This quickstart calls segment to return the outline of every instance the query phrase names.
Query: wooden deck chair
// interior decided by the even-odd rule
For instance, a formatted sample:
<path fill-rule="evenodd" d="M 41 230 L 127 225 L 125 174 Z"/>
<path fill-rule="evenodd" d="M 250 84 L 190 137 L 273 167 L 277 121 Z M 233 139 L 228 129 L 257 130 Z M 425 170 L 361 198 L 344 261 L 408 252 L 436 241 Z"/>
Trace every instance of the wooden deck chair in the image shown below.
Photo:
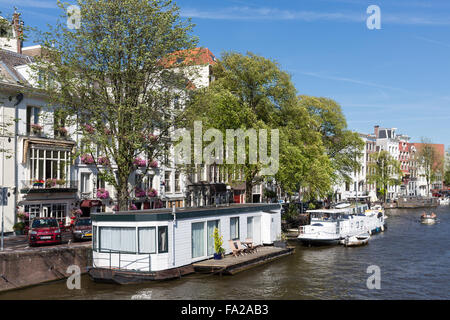
<path fill-rule="evenodd" d="M 231 250 L 234 257 L 237 257 L 243 253 L 243 250 L 241 250 L 236 242 L 232 240 L 229 240 L 229 245 Z"/>
<path fill-rule="evenodd" d="M 251 253 L 256 252 L 257 252 L 257 247 L 253 244 L 253 240 L 251 238 L 247 238 L 245 241 L 245 242 L 250 243 L 252 243 L 248 246 L 248 250 L 249 249 Z"/>
<path fill-rule="evenodd" d="M 243 246 L 240 240 L 237 240 L 235 241 L 237 245 L 239 250 L 241 250 L 242 253 L 246 254 L 251 253 L 251 250 L 250 249 Z"/>

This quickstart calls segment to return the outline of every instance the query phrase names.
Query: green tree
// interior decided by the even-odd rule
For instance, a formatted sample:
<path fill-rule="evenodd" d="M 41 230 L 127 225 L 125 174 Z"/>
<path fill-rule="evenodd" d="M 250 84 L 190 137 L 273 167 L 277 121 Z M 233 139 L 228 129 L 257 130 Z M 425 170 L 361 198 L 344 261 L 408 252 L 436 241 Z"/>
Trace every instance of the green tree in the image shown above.
<path fill-rule="evenodd" d="M 188 82 L 185 76 L 175 68 L 169 68 L 167 59 L 172 53 L 195 47 L 196 40 L 191 34 L 193 26 L 190 21 L 181 19 L 178 7 L 169 0 L 79 0 L 77 3 L 81 9 L 81 25 L 79 29 L 70 30 L 66 23 L 68 17 L 66 5 L 59 4 L 64 13 L 57 25 L 48 32 L 40 34 L 40 41 L 46 54 L 37 60 L 36 70 L 41 79 L 40 84 L 44 89 L 52 106 L 64 106 L 61 111 L 66 112 L 67 120 L 72 119 L 84 136 L 84 151 L 94 156 L 98 153 L 110 160 L 108 165 L 100 166 L 95 162 L 102 178 L 113 185 L 117 193 L 119 210 L 128 210 L 129 196 L 128 179 L 135 170 L 134 159 L 140 155 L 145 155 L 149 160 L 159 158 L 169 143 L 169 131 L 179 121 L 179 114 L 170 107 L 175 95 L 187 94 Z M 117 172 L 113 167 L 113 163 L 117 165 Z M 158 133 L 154 137 L 155 129 Z"/>
<path fill-rule="evenodd" d="M 288 74 L 280 70 L 279 65 L 271 60 L 249 53 L 245 55 L 231 52 L 232 53 L 223 53 L 221 58 L 213 69 L 215 80 L 210 87 L 195 95 L 191 102 L 189 109 L 191 123 L 195 120 L 203 120 L 203 129 L 214 128 L 225 133 L 227 129 L 240 129 L 244 130 L 251 129 L 265 129 L 269 130 L 278 128 L 280 114 L 280 110 L 288 105 L 296 103 L 296 91 Z M 253 165 L 247 161 L 245 165 L 225 165 L 230 173 L 236 170 L 243 170 L 246 188 L 246 202 L 252 203 L 252 189 L 255 184 L 261 181 L 263 177 L 258 175 L 263 165 L 259 162 Z M 246 151 L 249 160 L 249 148 L 247 144 Z"/>
<path fill-rule="evenodd" d="M 312 200 L 318 197 L 322 197 L 327 194 L 331 187 L 333 171 L 332 165 L 328 157 L 319 132 L 313 129 L 316 122 L 309 116 L 308 112 L 304 106 L 297 102 L 282 109 L 280 117 L 280 167 L 276 177 L 277 182 L 279 182 L 285 192 L 292 194 L 295 192 L 299 192 L 304 200 Z"/>
<path fill-rule="evenodd" d="M 422 172 L 422 176 L 426 179 L 427 185 L 427 195 L 431 194 L 430 193 L 430 187 L 431 183 L 435 181 L 437 177 L 443 175 L 443 159 L 440 157 L 431 141 L 425 138 L 423 138 L 421 143 L 418 148 L 417 156 L 417 160 Z"/>
<path fill-rule="evenodd" d="M 334 180 L 341 180 L 350 181 L 350 173 L 360 170 L 360 164 L 358 160 L 362 153 L 365 144 L 358 134 L 347 129 L 347 123 L 340 105 L 331 99 L 306 96 L 299 96 L 300 102 L 308 111 L 311 117 L 316 122 L 311 122 L 312 127 L 321 135 L 324 147 L 334 170 Z"/>
<path fill-rule="evenodd" d="M 372 184 L 376 183 L 378 191 L 383 197 L 384 202 L 386 202 L 387 193 L 388 187 L 392 186 L 401 185 L 401 180 L 402 174 L 400 162 L 392 157 L 388 152 L 383 150 L 377 153 L 375 153 L 371 156 L 373 161 L 369 165 L 369 171 L 370 173 L 367 177 L 368 183 Z"/>

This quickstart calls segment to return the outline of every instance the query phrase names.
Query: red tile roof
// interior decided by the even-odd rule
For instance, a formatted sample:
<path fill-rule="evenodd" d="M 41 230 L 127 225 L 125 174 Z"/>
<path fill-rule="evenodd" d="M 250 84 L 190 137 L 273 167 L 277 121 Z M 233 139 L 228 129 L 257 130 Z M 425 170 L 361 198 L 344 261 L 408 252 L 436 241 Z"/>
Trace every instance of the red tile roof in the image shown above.
<path fill-rule="evenodd" d="M 194 48 L 196 49 L 183 50 L 175 52 L 169 55 L 168 58 L 163 60 L 163 63 L 167 68 L 179 66 L 207 65 L 214 65 L 216 62 L 216 58 L 212 52 L 207 48 Z"/>

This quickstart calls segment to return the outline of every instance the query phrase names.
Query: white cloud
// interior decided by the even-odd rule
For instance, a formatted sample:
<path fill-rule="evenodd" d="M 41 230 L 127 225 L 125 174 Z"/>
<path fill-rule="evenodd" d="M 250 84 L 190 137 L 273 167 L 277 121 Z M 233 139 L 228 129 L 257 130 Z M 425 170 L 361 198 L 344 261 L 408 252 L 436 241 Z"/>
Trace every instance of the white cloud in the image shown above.
<path fill-rule="evenodd" d="M 278 20 L 307 21 L 305 22 L 321 21 L 357 22 L 361 23 L 365 22 L 368 16 L 364 10 L 358 11 L 351 11 L 333 12 L 319 11 L 285 10 L 275 8 L 263 7 L 235 6 L 236 7 L 216 8 L 207 10 L 194 8 L 185 8 L 181 9 L 182 16 L 194 18 L 214 20 L 240 20 L 244 21 L 255 20 Z M 412 14 L 407 14 L 385 13 L 382 7 L 381 12 L 381 23 L 405 25 L 430 25 L 445 26 L 450 25 L 450 16 L 445 16 L 427 15 L 419 16 Z"/>
<path fill-rule="evenodd" d="M 26 8 L 24 7 L 31 8 L 38 8 L 49 9 L 58 8 L 56 0 L 52 1 L 53 0 L 12 0 L 14 1 L 8 0 L 0 0 L 0 4 L 3 5 L 13 8 L 15 6 L 16 8 L 17 6 L 19 13 L 21 8 Z"/>

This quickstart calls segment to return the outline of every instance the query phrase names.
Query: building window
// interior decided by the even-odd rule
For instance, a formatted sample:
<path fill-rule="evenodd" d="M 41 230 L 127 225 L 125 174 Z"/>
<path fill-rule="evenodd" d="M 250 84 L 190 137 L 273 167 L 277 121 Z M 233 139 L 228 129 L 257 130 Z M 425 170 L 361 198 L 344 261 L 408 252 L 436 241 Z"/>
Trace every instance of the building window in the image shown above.
<path fill-rule="evenodd" d="M 97 182 L 96 184 L 97 190 L 100 189 L 104 189 L 106 188 L 105 183 L 105 181 L 99 177 L 97 175 Z"/>
<path fill-rule="evenodd" d="M 180 179 L 180 174 L 179 172 L 175 172 L 175 192 L 181 192 Z"/>
<path fill-rule="evenodd" d="M 70 151 L 62 150 L 50 150 L 35 148 L 30 148 L 30 180 L 59 179 L 65 180 L 69 176 L 70 156 Z"/>
<path fill-rule="evenodd" d="M 235 240 L 239 239 L 239 217 L 233 217 L 235 218 L 230 218 L 230 236 L 231 240 Z"/>
<path fill-rule="evenodd" d="M 90 181 L 91 177 L 91 173 L 81 173 L 81 183 L 80 185 L 81 189 L 81 193 L 90 193 L 91 191 L 91 186 Z"/>
<path fill-rule="evenodd" d="M 159 227 L 158 228 L 158 253 L 167 253 L 168 251 L 168 227 L 166 226 L 161 226 Z"/>
<path fill-rule="evenodd" d="M 144 254 L 149 254 L 156 253 L 156 227 L 141 227 L 143 228 L 138 228 L 138 232 L 139 240 L 138 238 L 139 249 L 139 253 Z"/>
<path fill-rule="evenodd" d="M 191 227 L 192 247 L 192 258 L 196 258 L 205 256 L 205 225 L 204 221 L 199 223 L 192 223 Z"/>
<path fill-rule="evenodd" d="M 40 113 L 40 109 L 39 107 L 27 106 L 26 122 L 26 126 L 27 134 L 30 134 L 31 130 L 31 125 L 34 124 L 39 124 Z"/>
<path fill-rule="evenodd" d="M 171 171 L 166 171 L 165 174 L 165 191 L 168 193 L 172 192 L 171 191 L 171 180 L 170 182 Z"/>
<path fill-rule="evenodd" d="M 99 227 L 100 238 L 100 242 L 99 247 L 101 252 L 111 252 L 109 251 L 117 252 L 132 253 L 136 253 L 136 228 L 124 227 Z"/>

